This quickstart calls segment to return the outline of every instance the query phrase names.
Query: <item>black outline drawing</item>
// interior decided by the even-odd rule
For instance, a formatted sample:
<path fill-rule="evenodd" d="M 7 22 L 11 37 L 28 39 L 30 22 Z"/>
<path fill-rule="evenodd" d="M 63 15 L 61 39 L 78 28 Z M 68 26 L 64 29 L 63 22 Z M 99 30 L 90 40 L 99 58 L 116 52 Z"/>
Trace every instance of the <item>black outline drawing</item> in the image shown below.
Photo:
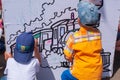
<path fill-rule="evenodd" d="M 49 23 L 47 23 L 43 22 L 40 26 L 42 27 L 35 27 L 35 29 L 34 30 L 30 30 L 32 31 L 34 36 L 38 35 L 39 45 L 39 51 L 42 52 L 43 52 L 44 49 L 45 58 L 44 56 L 45 61 L 51 54 L 56 54 L 61 57 L 63 56 L 63 48 L 65 45 L 67 39 L 69 35 L 78 30 L 79 30 L 79 26 L 77 20 L 77 18 L 75 18 L 74 12 L 77 12 L 76 8 L 66 7 L 68 8 L 66 8 L 62 11 L 61 11 L 60 15 L 56 15 L 59 13 L 55 12 L 54 15 L 55 16 L 49 19 Z M 39 21 L 40 23 L 43 19 L 44 12 L 45 10 L 44 6 L 47 5 L 53 5 L 55 2 L 55 0 L 54 0 L 50 3 L 46 2 L 42 4 L 42 14 L 41 12 L 40 17 L 41 18 L 37 17 L 33 20 L 29 20 L 31 21 L 29 23 L 25 23 L 23 24 L 24 28 L 24 31 L 18 30 L 15 34 L 11 34 L 9 40 L 7 41 L 7 45 L 10 45 L 11 52 L 13 52 L 15 44 L 16 43 L 11 44 L 11 42 L 15 41 L 16 38 L 19 33 L 26 32 L 26 28 L 31 26 L 34 22 Z M 103 59 L 103 66 L 104 72 L 107 72 L 111 70 L 107 68 L 110 66 L 110 57 L 111 53 L 109 52 L 104 52 L 104 50 L 101 54 Z M 51 68 L 55 70 L 55 69 L 63 67 L 67 68 L 72 64 L 68 62 L 64 59 L 65 60 L 58 62 L 61 64 L 59 65 L 54 67 L 50 65 L 41 65 L 42 68 Z M 71 12 L 70 17 L 69 19 L 62 19 L 55 22 L 51 21 L 57 18 L 63 17 L 61 16 L 66 13 L 67 10 Z M 47 26 L 47 29 L 46 27 L 45 27 L 43 26 Z M 48 25 L 49 26 L 51 27 L 48 28 Z"/>

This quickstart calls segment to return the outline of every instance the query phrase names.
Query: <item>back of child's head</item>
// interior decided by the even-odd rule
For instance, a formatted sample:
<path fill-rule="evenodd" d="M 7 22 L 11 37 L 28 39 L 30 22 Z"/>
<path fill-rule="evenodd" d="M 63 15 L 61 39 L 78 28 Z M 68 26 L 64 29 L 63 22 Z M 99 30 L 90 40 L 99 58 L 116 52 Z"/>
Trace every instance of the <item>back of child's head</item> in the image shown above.
<path fill-rule="evenodd" d="M 31 32 L 25 32 L 21 34 L 17 37 L 16 44 L 14 51 L 14 57 L 17 62 L 25 64 L 30 62 L 31 59 L 33 54 L 34 46 L 34 38 Z"/>
<path fill-rule="evenodd" d="M 97 27 L 98 23 L 99 25 L 99 20 L 100 16 L 98 11 L 98 7 L 93 4 L 93 3 L 86 1 L 80 1 L 78 5 L 78 18 L 79 18 L 82 25 L 87 26 Z"/>

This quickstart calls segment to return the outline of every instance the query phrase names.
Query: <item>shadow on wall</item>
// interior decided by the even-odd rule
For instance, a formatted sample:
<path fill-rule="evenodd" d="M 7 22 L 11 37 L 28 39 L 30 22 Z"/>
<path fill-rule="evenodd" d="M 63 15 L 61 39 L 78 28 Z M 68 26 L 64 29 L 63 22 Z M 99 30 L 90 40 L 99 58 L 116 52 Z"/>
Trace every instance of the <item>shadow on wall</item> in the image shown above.
<path fill-rule="evenodd" d="M 52 73 L 51 68 L 41 68 L 40 66 L 40 71 L 37 75 L 37 80 L 55 80 L 55 78 L 53 72 Z M 49 65 L 47 61 L 47 59 L 44 63 L 47 65 Z M 42 59 L 43 59 L 43 58 L 42 57 Z M 42 61 L 42 60 L 41 59 L 41 61 Z"/>

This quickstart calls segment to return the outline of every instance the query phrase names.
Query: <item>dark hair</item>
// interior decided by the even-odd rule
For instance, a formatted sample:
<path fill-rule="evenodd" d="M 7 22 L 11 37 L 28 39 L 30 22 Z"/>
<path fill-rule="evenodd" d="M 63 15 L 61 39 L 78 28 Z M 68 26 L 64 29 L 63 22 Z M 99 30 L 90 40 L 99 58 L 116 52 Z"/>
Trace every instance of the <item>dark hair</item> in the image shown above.
<path fill-rule="evenodd" d="M 4 41 L 0 40 L 0 54 L 3 54 L 4 53 L 6 49 L 5 50 L 5 45 Z"/>
<path fill-rule="evenodd" d="M 0 40 L 0 67 L 2 67 L 2 69 L 0 69 L 0 77 L 3 76 L 4 76 L 4 72 L 6 65 L 6 63 L 4 55 L 5 49 L 5 45 L 4 41 Z"/>

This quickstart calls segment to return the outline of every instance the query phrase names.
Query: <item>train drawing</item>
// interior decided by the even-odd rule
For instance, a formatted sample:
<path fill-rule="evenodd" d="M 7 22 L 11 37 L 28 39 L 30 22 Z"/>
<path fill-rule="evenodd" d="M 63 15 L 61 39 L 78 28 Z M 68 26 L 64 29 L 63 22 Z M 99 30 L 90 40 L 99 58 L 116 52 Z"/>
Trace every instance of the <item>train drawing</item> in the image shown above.
<path fill-rule="evenodd" d="M 77 18 L 74 18 L 74 13 L 71 13 L 71 18 L 69 19 L 64 19 L 57 21 L 50 26 L 50 28 L 43 28 L 37 31 L 33 32 L 34 37 L 38 39 L 39 43 L 38 45 L 39 47 L 39 52 L 43 52 L 41 51 L 45 50 L 45 54 L 47 52 L 52 52 L 54 53 L 62 56 L 63 54 L 63 49 L 65 46 L 66 41 L 69 36 L 80 29 L 79 25 L 77 21 Z M 104 72 L 109 71 L 111 70 L 109 69 L 108 68 L 110 65 L 110 57 L 111 53 L 109 52 L 104 52 L 104 49 L 101 54 L 103 59 L 103 66 Z M 65 60 L 62 61 L 64 62 L 60 62 L 61 66 L 62 67 L 66 67 L 68 68 L 71 64 Z M 10 46 L 11 50 L 11 52 L 13 52 L 15 44 L 15 43 Z"/>

